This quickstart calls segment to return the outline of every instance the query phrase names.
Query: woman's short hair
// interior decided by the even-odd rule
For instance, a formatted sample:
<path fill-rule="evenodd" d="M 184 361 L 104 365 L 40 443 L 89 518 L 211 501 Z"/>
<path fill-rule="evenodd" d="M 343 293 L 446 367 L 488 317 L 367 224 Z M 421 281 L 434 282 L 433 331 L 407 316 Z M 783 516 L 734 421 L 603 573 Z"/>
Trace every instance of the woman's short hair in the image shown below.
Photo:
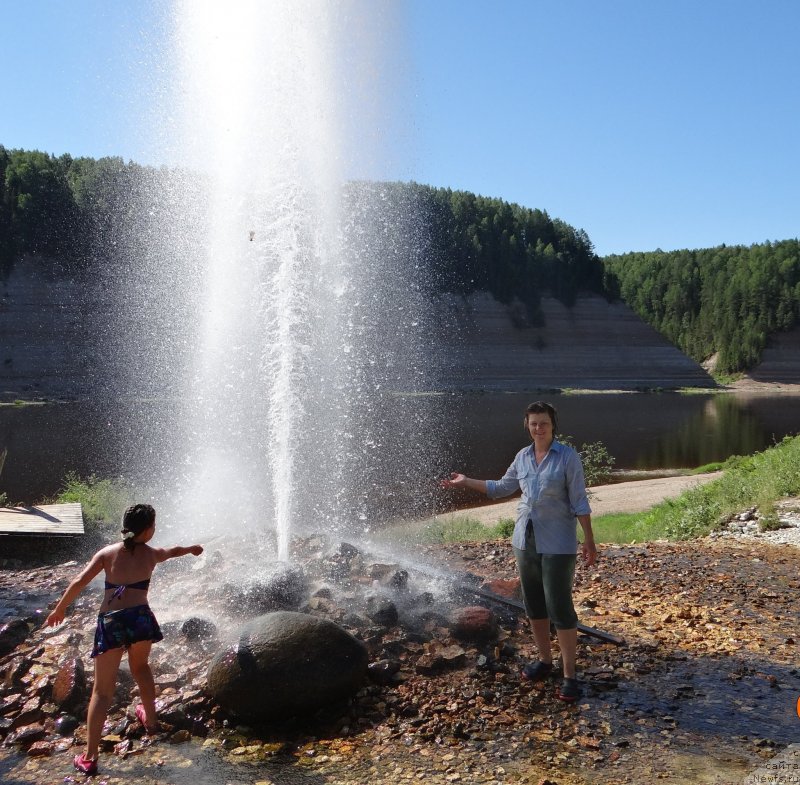
<path fill-rule="evenodd" d="M 549 403 L 540 401 L 536 401 L 528 405 L 525 411 L 524 426 L 527 430 L 528 420 L 528 415 L 536 413 L 546 413 L 550 418 L 553 428 L 553 432 L 556 433 L 558 429 L 557 413 L 555 407 Z"/>

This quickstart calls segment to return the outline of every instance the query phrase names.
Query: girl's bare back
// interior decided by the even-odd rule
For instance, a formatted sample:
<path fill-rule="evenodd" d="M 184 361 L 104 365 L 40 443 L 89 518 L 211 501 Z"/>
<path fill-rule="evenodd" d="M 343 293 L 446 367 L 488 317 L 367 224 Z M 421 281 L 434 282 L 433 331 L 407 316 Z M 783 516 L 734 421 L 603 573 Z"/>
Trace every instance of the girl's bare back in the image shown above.
<path fill-rule="evenodd" d="M 133 585 L 150 579 L 156 565 L 159 561 L 157 551 L 145 543 L 137 544 L 133 550 L 126 549 L 123 544 L 119 543 L 102 549 L 101 554 L 102 565 L 105 572 L 106 589 L 100 612 L 140 605 L 147 602 L 147 588 Z"/>

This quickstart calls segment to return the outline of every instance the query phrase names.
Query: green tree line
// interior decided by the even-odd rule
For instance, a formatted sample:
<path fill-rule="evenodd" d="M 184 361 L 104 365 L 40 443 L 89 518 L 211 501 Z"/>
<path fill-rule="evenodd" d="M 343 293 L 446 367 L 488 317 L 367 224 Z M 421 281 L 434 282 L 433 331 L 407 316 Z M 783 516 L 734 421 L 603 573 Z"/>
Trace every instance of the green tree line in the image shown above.
<path fill-rule="evenodd" d="M 345 197 L 351 205 L 380 204 L 380 208 L 352 220 L 357 228 L 379 222 L 387 232 L 391 223 L 409 235 L 404 242 L 422 249 L 417 252 L 437 290 L 466 294 L 486 290 L 503 304 L 518 299 L 527 307 L 527 324 L 541 324 L 540 298 L 545 294 L 553 295 L 572 306 L 579 291 L 586 290 L 621 299 L 683 351 L 699 362 L 718 352 L 717 370 L 723 374 L 749 368 L 758 362 L 770 333 L 792 327 L 800 315 L 800 251 L 797 239 L 749 246 L 725 246 L 709 249 L 624 254 L 599 259 L 586 233 L 542 211 L 467 192 L 410 183 L 349 183 Z M 170 193 L 191 188 L 199 198 L 205 186 L 188 172 L 140 166 L 117 157 L 91 159 L 0 147 L 0 273 L 22 254 L 40 255 L 42 264 L 113 264 L 115 240 L 123 226 L 143 233 L 157 230 L 158 210 L 169 210 Z M 156 210 L 147 220 L 137 215 L 138 205 L 146 202 Z"/>
<path fill-rule="evenodd" d="M 603 268 L 587 234 L 558 219 L 551 218 L 545 211 L 527 208 L 498 199 L 481 196 L 468 192 L 412 184 L 403 186 L 413 190 L 415 203 L 425 224 L 430 243 L 429 256 L 435 277 L 445 289 L 465 294 L 475 291 L 489 291 L 499 302 L 510 303 L 515 297 L 527 305 L 530 323 L 540 323 L 539 304 L 542 294 L 550 294 L 571 307 L 580 290 L 603 291 Z"/>
<path fill-rule="evenodd" d="M 688 355 L 700 362 L 718 352 L 716 371 L 721 374 L 742 371 L 757 365 L 770 333 L 791 328 L 800 316 L 800 242 L 795 239 L 748 246 L 721 246 L 709 249 L 635 253 L 605 257 L 605 286 L 609 296 L 619 296 L 643 318 Z"/>
<path fill-rule="evenodd" d="M 91 158 L 85 157 L 74 158 L 68 154 L 56 156 L 37 151 L 8 149 L 0 145 L 0 271 L 9 268 L 17 257 L 27 253 L 42 257 L 42 264 L 83 265 L 89 264 L 113 248 L 116 230 L 135 214 L 137 195 L 148 189 L 162 188 L 175 173 L 168 170 L 141 166 L 118 157 Z"/>
<path fill-rule="evenodd" d="M 466 294 L 478 290 L 489 291 L 504 304 L 516 297 L 528 305 L 529 312 L 535 320 L 541 293 L 547 290 L 570 305 L 580 289 L 602 290 L 602 266 L 586 234 L 543 212 L 462 191 L 428 187 L 414 183 L 352 183 L 348 185 L 350 204 L 365 204 L 364 191 L 375 191 L 382 204 L 382 214 L 394 209 L 406 224 L 409 211 L 418 217 L 419 225 L 413 240 L 423 246 L 425 262 L 432 267 L 433 278 L 441 289 Z M 40 254 L 45 265 L 47 257 L 86 263 L 101 256 L 110 247 L 115 227 L 131 221 L 135 193 L 168 186 L 167 180 L 186 176 L 180 172 L 142 167 L 118 158 L 74 158 L 68 155 L 54 156 L 37 151 L 9 150 L 0 145 L 0 256 L 8 266 L 20 254 Z M 367 215 L 360 220 L 367 223 L 372 219 Z"/>

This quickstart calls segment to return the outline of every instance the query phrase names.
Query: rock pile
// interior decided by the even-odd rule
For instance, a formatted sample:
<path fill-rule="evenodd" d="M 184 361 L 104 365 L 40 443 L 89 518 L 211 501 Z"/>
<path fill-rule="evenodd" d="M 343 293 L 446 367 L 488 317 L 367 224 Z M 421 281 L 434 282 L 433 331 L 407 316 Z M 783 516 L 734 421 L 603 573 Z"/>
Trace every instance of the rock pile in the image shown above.
<path fill-rule="evenodd" d="M 791 545 L 800 548 L 800 500 L 792 498 L 780 502 L 773 513 L 764 514 L 756 507 L 751 507 L 733 516 L 724 527 L 713 535 L 717 537 L 741 537 L 754 539 L 781 545 Z"/>
<path fill-rule="evenodd" d="M 600 783 L 686 781 L 687 749 L 704 768 L 689 774 L 696 780 L 711 767 L 726 781 L 740 781 L 756 764 L 795 739 L 791 724 L 773 721 L 794 706 L 800 687 L 797 659 L 796 612 L 800 551 L 745 537 L 708 538 L 691 542 L 601 547 L 599 564 L 590 571 L 578 564 L 575 599 L 581 621 L 618 634 L 629 642 L 623 647 L 579 637 L 579 671 L 584 697 L 568 707 L 554 697 L 555 680 L 534 684 L 520 681 L 519 668 L 535 654 L 527 626 L 502 609 L 481 606 L 443 580 L 423 579 L 415 568 L 373 557 L 360 548 L 319 538 L 298 541 L 293 569 L 301 571 L 307 590 L 296 611 L 334 622 L 367 647 L 368 677 L 356 694 L 305 716 L 247 727 L 207 693 L 209 662 L 250 616 L 276 610 L 273 590 L 246 591 L 256 607 L 237 613 L 229 598 L 233 592 L 270 580 L 280 569 L 249 573 L 246 566 L 263 560 L 254 543 L 242 543 L 239 556 L 226 546 L 224 559 L 209 553 L 197 571 L 156 573 L 151 594 L 166 637 L 152 655 L 163 734 L 155 747 L 132 716 L 130 675 L 124 672 L 105 733 L 106 765 L 116 781 L 140 778 L 144 766 L 174 765 L 154 777 L 161 780 L 218 781 L 219 767 L 199 778 L 200 749 L 215 748 L 225 761 L 259 766 L 257 780 L 283 782 L 306 776 L 335 785 L 408 781 L 487 783 Z M 25 610 L 15 616 L 28 628 L 26 638 L 0 660 L 0 770 L 19 783 L 60 782 L 85 731 L 85 704 L 92 677 L 86 659 L 96 607 L 95 598 L 80 598 L 65 627 L 54 631 L 41 628 L 42 613 L 76 572 L 77 564 L 54 567 L 0 569 L 0 606 L 4 625 L 12 622 L 15 603 Z M 469 570 L 477 586 L 484 580 L 494 593 L 514 592 L 514 560 L 508 542 L 427 546 L 414 555 L 453 574 Z M 238 580 L 235 588 L 221 568 L 223 562 Z M 175 586 L 176 595 L 164 601 L 169 582 Z M 31 597 L 41 598 L 39 610 L 31 610 Z M 15 623 L 9 636 L 23 630 Z"/>
<path fill-rule="evenodd" d="M 495 645 L 504 634 L 492 609 L 457 602 L 448 580 L 414 576 L 400 565 L 371 558 L 364 550 L 346 542 L 331 544 L 319 536 L 294 542 L 297 558 L 293 566 L 269 563 L 253 578 L 230 582 L 222 570 L 245 576 L 229 559 L 211 555 L 198 573 L 172 571 L 173 590 L 185 598 L 184 607 L 203 606 L 204 615 L 190 613 L 161 621 L 166 643 L 153 648 L 153 660 L 158 696 L 157 707 L 165 737 L 172 741 L 207 735 L 239 717 L 278 722 L 324 710 L 337 716 L 340 729 L 364 724 L 350 697 L 362 686 L 359 701 L 386 711 L 387 703 L 373 700 L 378 685 L 403 684 L 402 670 L 429 677 L 464 667 L 468 660 L 487 671 L 510 672 L 499 660 L 514 655 L 513 647 Z M 55 631 L 42 626 L 47 603 L 25 618 L 6 618 L 0 630 L 0 738 L 32 756 L 49 755 L 82 740 L 84 718 L 92 685 L 87 654 L 94 611 L 92 598 L 84 595 L 75 604 L 67 625 Z M 145 731 L 135 719 L 131 675 L 122 669 L 116 704 L 112 709 L 103 745 L 123 756 L 134 752 Z M 56 577 L 45 570 L 31 570 L 26 579 L 54 601 L 77 566 L 70 562 Z M 258 650 L 243 666 L 242 638 L 248 638 L 247 652 Z M 221 640 L 219 628 L 237 631 L 234 640 Z M 234 662 L 236 675 L 222 666 Z M 264 667 L 254 667 L 266 651 Z"/>

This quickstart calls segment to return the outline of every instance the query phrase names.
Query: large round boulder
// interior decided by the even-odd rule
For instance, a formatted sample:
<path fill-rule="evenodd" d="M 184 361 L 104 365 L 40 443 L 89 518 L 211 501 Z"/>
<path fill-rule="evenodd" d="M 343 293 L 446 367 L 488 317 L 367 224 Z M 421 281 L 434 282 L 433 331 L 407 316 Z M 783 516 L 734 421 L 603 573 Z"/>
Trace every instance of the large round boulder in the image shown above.
<path fill-rule="evenodd" d="M 311 713 L 322 707 L 351 696 L 362 684 L 367 672 L 368 656 L 365 645 L 333 622 L 297 612 L 277 611 L 251 619 L 239 631 L 237 641 L 219 651 L 212 660 L 207 675 L 207 691 L 220 705 L 238 716 L 267 721 Z"/>

